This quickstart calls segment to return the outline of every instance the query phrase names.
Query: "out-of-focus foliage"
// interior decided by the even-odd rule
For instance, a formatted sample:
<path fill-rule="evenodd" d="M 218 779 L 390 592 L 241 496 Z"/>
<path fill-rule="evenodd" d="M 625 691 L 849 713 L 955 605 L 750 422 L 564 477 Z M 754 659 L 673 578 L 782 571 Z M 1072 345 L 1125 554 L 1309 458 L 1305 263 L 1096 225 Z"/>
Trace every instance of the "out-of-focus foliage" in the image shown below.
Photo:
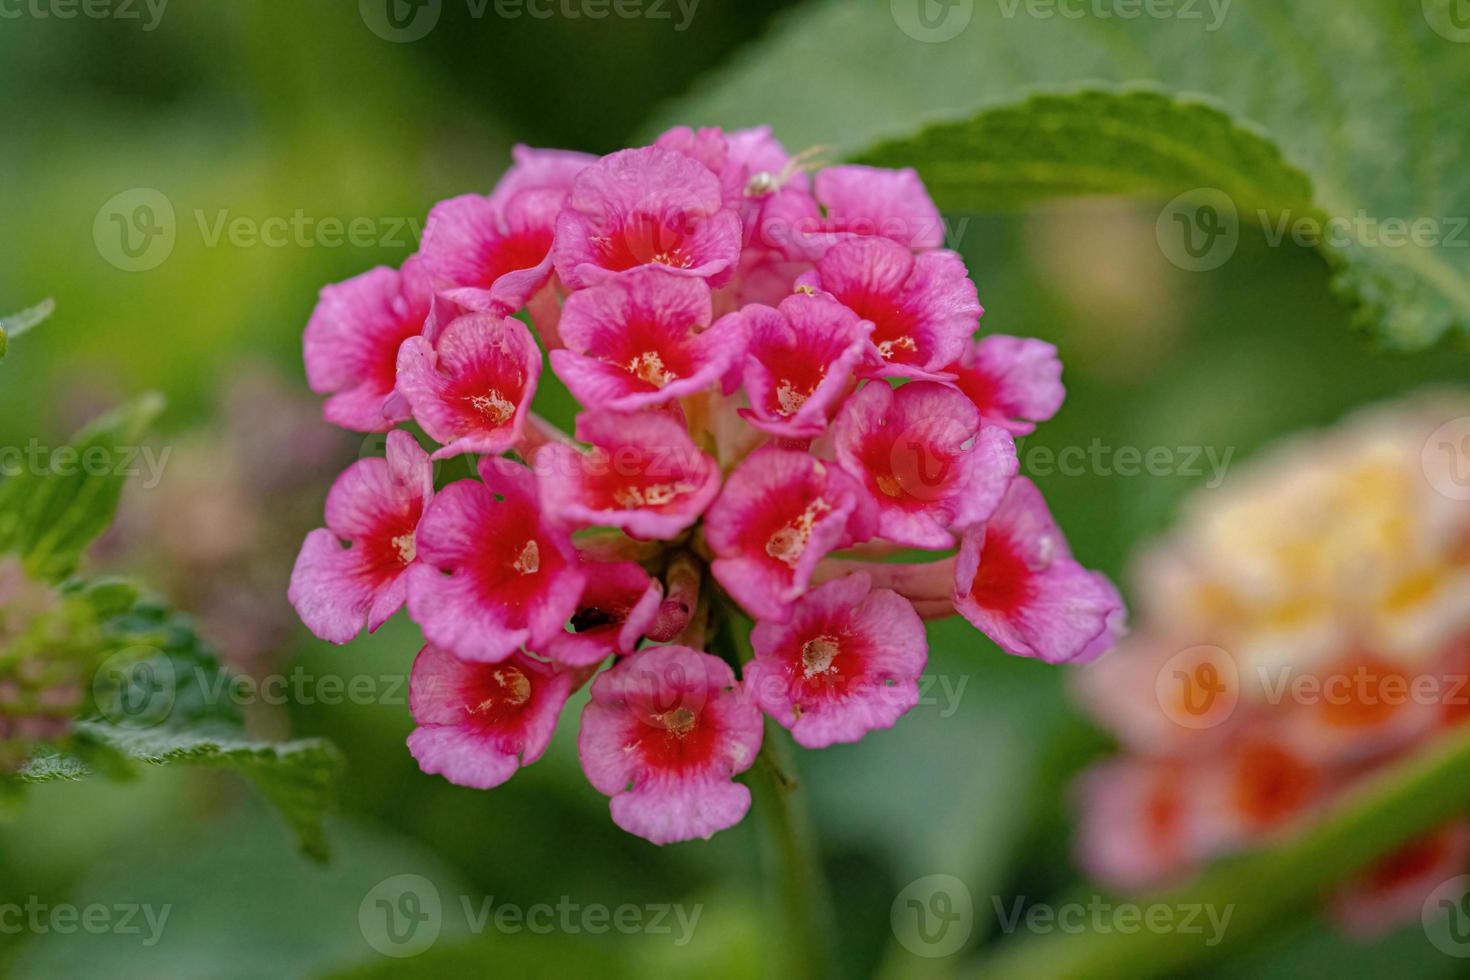
<path fill-rule="evenodd" d="M 1463 220 L 1470 202 L 1461 104 L 1447 104 L 1441 96 L 1470 89 L 1470 70 L 1452 3 L 1367 0 L 1347 6 L 1328 0 L 1266 0 L 1179 7 L 1173 16 L 1124 16 L 1108 7 L 1053 8 L 1049 17 L 1009 3 L 944 5 L 939 25 L 918 18 L 922 5 L 894 3 L 887 22 L 864 4 L 825 0 L 795 15 L 754 55 L 711 79 L 663 119 L 695 117 L 725 126 L 769 122 L 793 140 L 864 150 L 878 137 L 902 137 L 913 131 L 917 106 L 936 129 L 877 151 L 876 163 L 918 166 L 943 207 L 1003 207 L 1059 194 L 1164 192 L 1164 198 L 1199 187 L 1222 191 L 1243 219 L 1271 231 L 1303 218 L 1323 230 L 1323 248 L 1340 271 L 1336 285 L 1360 310 L 1360 320 L 1391 346 L 1415 348 L 1470 330 L 1470 238 Z M 1097 81 L 1157 85 L 1160 96 L 1077 90 Z M 802 93 L 765 112 L 762 96 L 775 89 Z M 1059 85 L 1061 90 L 1037 99 L 1032 92 Z M 871 70 L 880 50 L 884 70 Z M 1429 223 L 1410 235 L 1415 220 Z"/>

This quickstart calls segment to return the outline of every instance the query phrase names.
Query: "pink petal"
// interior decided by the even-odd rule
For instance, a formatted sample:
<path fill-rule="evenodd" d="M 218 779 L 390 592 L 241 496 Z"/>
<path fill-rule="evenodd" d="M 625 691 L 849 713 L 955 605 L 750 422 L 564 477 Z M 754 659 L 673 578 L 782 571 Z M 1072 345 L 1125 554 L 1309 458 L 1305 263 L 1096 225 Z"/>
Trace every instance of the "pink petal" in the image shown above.
<path fill-rule="evenodd" d="M 804 593 L 820 558 L 848 540 L 869 533 L 870 515 L 859 510 L 859 490 L 843 472 L 802 452 L 767 447 L 750 454 L 729 477 L 720 496 L 710 508 L 705 525 L 707 540 L 717 557 L 711 567 L 716 578 L 744 608 L 758 619 L 784 620 L 790 613 L 790 604 Z M 849 535 L 849 518 L 857 517 L 858 535 Z"/>
<path fill-rule="evenodd" d="M 740 313 L 748 342 L 743 368 L 743 380 L 751 407 L 740 412 L 751 424 L 767 432 L 792 438 L 815 437 L 826 429 L 830 415 L 852 384 L 852 377 L 867 349 L 871 325 L 828 297 L 798 294 L 785 298 L 778 309 L 756 305 L 748 306 Z"/>
<path fill-rule="evenodd" d="M 614 281 L 573 293 L 565 303 L 559 328 L 566 350 L 552 352 L 552 367 L 578 400 L 590 407 L 626 412 L 661 404 L 710 388 L 720 379 L 744 349 L 744 337 L 737 322 L 722 321 L 710 328 L 711 310 L 709 288 L 700 280 L 679 277 L 654 268 L 628 273 Z"/>
<path fill-rule="evenodd" d="M 976 328 L 982 311 L 974 283 L 969 278 L 962 259 L 952 252 L 938 251 L 913 256 L 906 248 L 884 238 L 862 237 L 840 242 L 827 252 L 814 271 L 803 276 L 797 283 L 826 291 L 875 326 L 872 336 L 874 361 L 882 375 L 937 379 L 945 366 L 958 359 Z"/>
<path fill-rule="evenodd" d="M 741 247 L 741 222 L 737 213 L 723 204 L 719 179 L 701 164 L 683 154 L 656 147 L 622 150 L 601 159 L 578 175 L 565 209 L 558 219 L 553 254 L 557 274 L 574 290 L 607 280 L 622 271 L 655 264 L 676 275 L 702 278 L 719 287 L 730 278 Z"/>
<path fill-rule="evenodd" d="M 568 150 L 534 148 L 519 144 L 512 148 L 513 164 L 500 179 L 490 196 L 491 204 L 502 206 L 515 196 L 527 190 L 554 189 L 565 192 L 570 190 L 576 177 L 598 158 L 592 155 Z"/>
<path fill-rule="evenodd" d="M 1019 466 L 1012 438 L 1000 427 L 982 427 L 979 412 L 959 391 L 937 383 L 918 381 L 893 389 L 884 381 L 869 382 L 845 403 L 834 425 L 835 447 L 840 466 L 857 481 L 879 514 L 879 535 L 898 544 L 942 550 L 954 546 L 953 532 L 983 521 L 995 510 Z"/>
<path fill-rule="evenodd" d="M 550 252 L 556 220 L 566 193 L 561 189 L 531 189 L 497 203 L 482 195 L 464 195 L 438 203 L 430 212 L 423 234 L 421 255 L 441 288 L 450 288 L 456 301 L 469 308 L 508 314 L 520 310 L 551 276 Z"/>
<path fill-rule="evenodd" d="M 729 780 L 751 766 L 759 750 L 763 734 L 760 713 L 743 692 L 728 665 L 716 657 L 686 647 L 669 645 L 640 652 L 598 676 L 591 687 L 591 699 L 583 713 L 578 752 L 591 785 L 609 797 L 615 823 L 658 844 L 709 836 L 741 820 L 749 805 L 749 791 Z"/>
<path fill-rule="evenodd" d="M 824 168 L 815 177 L 814 195 L 826 211 L 825 229 L 850 234 L 883 237 L 915 249 L 939 248 L 944 242 L 943 220 L 915 170 L 908 168 L 893 170 L 856 165 L 841 165 Z"/>
<path fill-rule="evenodd" d="M 408 259 L 401 273 L 383 266 L 324 289 L 304 333 L 303 346 L 308 382 L 314 392 L 331 395 L 323 411 L 327 420 L 342 427 L 365 432 L 387 431 L 395 420 L 384 413 L 384 404 L 394 391 L 396 354 L 403 340 L 421 333 L 429 310 L 430 294 L 428 279 L 417 258 Z"/>
<path fill-rule="evenodd" d="M 507 781 L 518 768 L 538 760 L 548 747 L 559 716 L 572 689 L 573 676 L 519 653 L 497 664 L 469 663 L 431 645 L 422 649 L 415 661 L 410 680 L 410 703 L 417 726 L 407 744 L 425 773 L 444 775 L 451 783 L 486 790 Z"/>
<path fill-rule="evenodd" d="M 397 430 L 388 435 L 386 459 L 371 458 L 358 461 L 341 474 L 329 492 L 326 507 L 327 528 L 314 531 L 306 538 L 292 573 L 288 597 L 307 627 L 318 637 L 341 645 L 365 629 L 375 630 L 405 603 L 406 575 L 416 558 L 415 533 L 423 512 L 432 497 L 432 463 L 409 434 Z"/>
<path fill-rule="evenodd" d="M 426 511 L 418 533 L 418 563 L 410 575 L 408 603 L 411 616 L 422 628 L 427 641 L 465 659 L 498 662 L 523 645 L 540 648 L 557 635 L 576 608 L 586 579 L 567 534 L 541 520 L 531 471 L 509 460 L 489 457 L 480 460 L 481 483 L 464 479 L 443 489 Z"/>
<path fill-rule="evenodd" d="M 969 343 L 961 357 L 945 370 L 956 376 L 954 384 L 969 397 L 987 420 L 1006 427 L 1013 435 L 1025 435 L 1035 430 L 1035 423 L 1053 418 L 1065 398 L 1065 389 L 1060 379 L 1062 370 L 1055 346 L 1039 340 L 1001 335 L 989 335 Z"/>
<path fill-rule="evenodd" d="M 744 686 L 764 711 L 790 730 L 798 743 L 809 748 L 822 748 L 835 743 L 859 741 L 870 730 L 890 727 L 919 701 L 918 678 L 927 663 L 927 642 L 922 621 L 908 601 L 890 590 L 872 590 L 867 575 L 857 574 L 819 586 L 797 601 L 787 623 L 758 622 L 751 634 L 755 657 L 745 668 Z"/>
<path fill-rule="evenodd" d="M 1071 558 L 1064 538 L 1052 519 L 1038 490 L 1025 477 L 1017 477 L 990 521 L 965 532 L 956 565 L 955 609 L 1010 654 L 1038 658 L 1050 663 L 1077 662 L 1097 657 L 1116 640 L 1121 624 L 1122 605 L 1117 592 L 1104 575 L 1086 570 Z"/>
<path fill-rule="evenodd" d="M 594 446 L 589 454 L 561 444 L 546 447 L 536 455 L 536 469 L 545 511 L 550 518 L 571 527 L 605 526 L 621 528 L 634 537 L 645 539 L 672 539 L 699 519 L 720 489 L 721 475 L 717 462 L 696 447 L 684 424 L 667 415 L 650 413 L 634 414 L 583 412 L 577 420 L 577 438 Z"/>
<path fill-rule="evenodd" d="M 406 340 L 398 357 L 399 389 L 411 406 L 415 419 L 431 437 L 445 445 L 433 455 L 436 460 L 464 453 L 495 454 L 509 450 L 520 438 L 541 371 L 541 355 L 525 326 L 518 321 L 491 314 L 474 314 L 461 317 L 445 327 L 435 347 L 425 337 Z"/>

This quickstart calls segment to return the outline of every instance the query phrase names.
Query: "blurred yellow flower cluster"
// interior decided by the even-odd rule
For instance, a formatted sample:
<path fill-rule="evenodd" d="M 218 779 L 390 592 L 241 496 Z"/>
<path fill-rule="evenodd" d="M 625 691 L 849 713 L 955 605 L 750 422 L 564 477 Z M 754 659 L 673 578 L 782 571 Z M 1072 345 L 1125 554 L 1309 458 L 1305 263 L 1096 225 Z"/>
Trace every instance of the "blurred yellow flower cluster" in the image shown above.
<path fill-rule="evenodd" d="M 1176 528 L 1140 560 L 1133 579 L 1137 630 L 1114 655 L 1078 673 L 1080 694 L 1091 712 L 1119 737 L 1125 753 L 1084 775 L 1080 856 L 1094 876 L 1122 887 L 1146 886 L 1182 876 L 1215 855 L 1244 848 L 1297 827 L 1346 788 L 1389 760 L 1414 751 L 1437 731 L 1470 715 L 1470 396 L 1445 391 L 1366 410 L 1327 430 L 1293 438 L 1268 451 L 1216 490 L 1200 490 L 1186 505 Z M 1335 909 L 1355 931 L 1370 931 L 1414 913 L 1432 888 L 1468 862 L 1470 834 L 1455 824 L 1388 859 L 1338 895 Z"/>

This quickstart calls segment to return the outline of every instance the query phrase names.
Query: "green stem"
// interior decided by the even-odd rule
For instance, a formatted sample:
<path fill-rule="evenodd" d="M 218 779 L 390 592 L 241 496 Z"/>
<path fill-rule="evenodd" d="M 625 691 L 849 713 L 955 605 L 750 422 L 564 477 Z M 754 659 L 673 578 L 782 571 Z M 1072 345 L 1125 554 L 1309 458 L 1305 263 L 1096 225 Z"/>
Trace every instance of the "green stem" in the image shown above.
<path fill-rule="evenodd" d="M 1292 914 L 1318 906 L 1327 890 L 1375 860 L 1470 809 L 1470 725 L 1359 786 L 1302 834 L 1280 845 L 1220 864 L 1180 889 L 1130 901 L 1137 906 L 1214 907 L 1217 915 L 1231 914 L 1220 943 L 1206 946 L 1203 935 L 1175 930 L 1089 932 L 1018 941 L 984 963 L 978 977 L 1141 978 L 1188 974 L 1192 967 L 1292 921 Z"/>
<path fill-rule="evenodd" d="M 762 828 L 762 852 L 772 896 L 772 906 L 779 918 L 775 935 L 782 938 L 774 950 L 779 961 L 773 975 L 811 980 L 834 980 L 838 977 L 832 908 L 804 795 L 794 775 L 786 733 L 767 720 L 764 742 L 750 781 L 755 809 Z"/>
<path fill-rule="evenodd" d="M 767 718 L 762 747 L 748 779 L 761 832 L 762 857 L 776 921 L 773 933 L 780 941 L 773 946 L 773 975 L 808 980 L 836 980 L 840 975 L 836 959 L 835 918 L 805 795 L 798 781 L 789 734 Z M 717 592 L 712 603 L 723 628 L 715 630 L 715 644 L 727 658 L 742 666 L 751 659 L 750 632 L 753 624 L 728 598 Z"/>

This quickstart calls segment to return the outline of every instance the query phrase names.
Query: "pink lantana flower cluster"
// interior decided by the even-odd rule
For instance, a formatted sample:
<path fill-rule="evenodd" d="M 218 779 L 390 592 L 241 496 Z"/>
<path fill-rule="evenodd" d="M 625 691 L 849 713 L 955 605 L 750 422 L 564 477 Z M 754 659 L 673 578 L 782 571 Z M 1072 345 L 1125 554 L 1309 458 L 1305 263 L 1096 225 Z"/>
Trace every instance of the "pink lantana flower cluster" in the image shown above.
<path fill-rule="evenodd" d="M 942 219 L 915 173 L 850 165 L 812 170 L 764 130 L 670 130 L 654 144 L 599 157 L 523 148 L 492 193 L 445 200 L 430 211 L 419 251 L 398 270 L 380 268 L 325 289 L 304 335 L 307 375 L 331 422 L 362 432 L 388 431 L 386 457 L 359 460 L 335 482 L 326 504 L 326 526 L 307 537 L 292 578 L 291 601 L 316 635 L 341 644 L 405 607 L 427 641 L 411 672 L 412 752 L 424 770 L 469 787 L 494 787 L 543 754 L 570 696 L 591 682 L 578 736 L 582 766 L 622 828 L 658 843 L 708 836 L 742 819 L 751 795 L 735 778 L 757 759 L 767 715 L 809 749 L 858 740 L 913 708 L 928 654 L 923 620 L 961 614 L 1011 653 L 1056 662 L 1087 661 L 1112 645 L 1123 611 L 1112 584 L 1074 562 L 1036 487 L 1018 475 L 1014 438 L 1055 413 L 1064 397 L 1055 349 L 1037 340 L 975 335 L 982 310 L 962 258 L 943 247 Z M 544 369 L 543 350 L 554 374 L 584 408 L 569 436 L 530 411 Z M 479 476 L 435 488 L 434 460 L 474 453 Z M 933 551 L 937 560 L 910 565 L 884 562 L 905 548 Z M 398 425 L 410 420 L 440 446 L 431 453 Z M 745 615 L 755 621 L 748 654 L 734 636 Z"/>

